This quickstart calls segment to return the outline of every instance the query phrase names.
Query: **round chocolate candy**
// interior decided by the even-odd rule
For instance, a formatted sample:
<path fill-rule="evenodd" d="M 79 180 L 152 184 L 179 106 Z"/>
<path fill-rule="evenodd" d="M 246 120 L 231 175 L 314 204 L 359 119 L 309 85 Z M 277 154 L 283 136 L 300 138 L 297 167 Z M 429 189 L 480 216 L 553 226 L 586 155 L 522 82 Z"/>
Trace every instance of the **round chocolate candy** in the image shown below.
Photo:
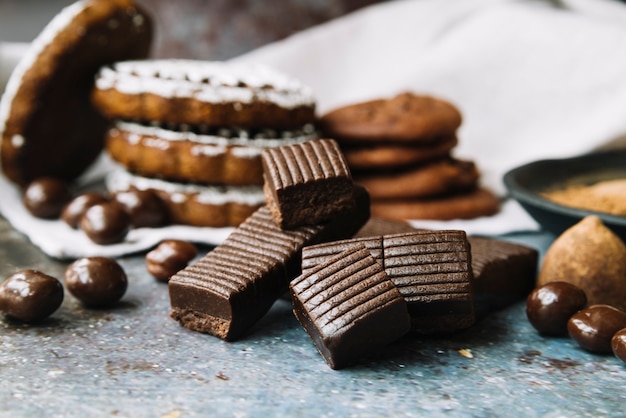
<path fill-rule="evenodd" d="M 611 344 L 612 350 L 615 356 L 621 360 L 626 363 L 626 328 L 623 328 L 614 334 L 611 340 Z"/>
<path fill-rule="evenodd" d="M 526 307 L 526 311 L 527 317 L 532 326 L 540 333 L 545 335 L 562 336 L 567 335 L 567 323 L 571 316 L 586 306 L 587 300 L 584 291 L 575 285 L 561 281 L 550 282 L 533 290 L 527 298 Z"/>
<path fill-rule="evenodd" d="M 106 202 L 108 199 L 102 194 L 95 192 L 85 192 L 73 198 L 70 202 L 66 204 L 61 213 L 61 219 L 71 227 L 75 229 L 79 228 L 79 223 L 82 216 L 87 209 L 95 204 Z"/>
<path fill-rule="evenodd" d="M 581 347 L 591 352 L 606 353 L 612 353 L 611 341 L 616 332 L 626 327 L 626 313 L 614 307 L 607 305 L 593 305 L 578 312 L 571 317 L 568 322 L 568 332 L 571 337 L 578 342 Z"/>
<path fill-rule="evenodd" d="M 188 264 L 197 254 L 197 249 L 192 243 L 180 240 L 171 239 L 163 241 L 154 249 L 146 254 L 146 266 L 149 273 L 158 280 L 163 281 L 168 281 L 170 277 L 188 265 Z"/>
<path fill-rule="evenodd" d="M 50 177 L 43 177 L 32 181 L 27 185 L 23 193 L 23 202 L 27 210 L 35 217 L 47 219 L 55 219 L 59 217 L 63 208 L 72 197 L 72 194 L 69 186 L 65 181 Z"/>
<path fill-rule="evenodd" d="M 157 227 L 161 226 L 165 223 L 167 216 L 165 205 L 157 193 L 152 190 L 144 190 L 132 189 L 115 193 L 113 197 L 118 202 L 124 207 L 130 216 L 131 220 L 132 227 Z"/>
<path fill-rule="evenodd" d="M 94 242 L 101 245 L 107 245 L 123 241 L 127 234 L 130 228 L 130 217 L 122 205 L 115 201 L 112 201 L 95 204 L 88 208 L 82 216 L 79 225 L 81 230 Z"/>
<path fill-rule="evenodd" d="M 57 310 L 62 303 L 64 296 L 64 292 L 63 287 L 59 280 L 53 277 L 36 270 L 27 269 L 15 273 L 8 277 L 0 286 L 0 310 L 8 316 L 24 322 L 36 322 L 45 319 Z"/>
<path fill-rule="evenodd" d="M 123 296 L 127 290 L 128 282 L 126 274 L 122 267 L 114 259 L 107 257 L 85 257 L 77 260 L 68 266 L 65 272 L 64 279 L 67 290 L 85 306 L 92 308 L 97 308 L 110 306 L 119 301 Z"/>

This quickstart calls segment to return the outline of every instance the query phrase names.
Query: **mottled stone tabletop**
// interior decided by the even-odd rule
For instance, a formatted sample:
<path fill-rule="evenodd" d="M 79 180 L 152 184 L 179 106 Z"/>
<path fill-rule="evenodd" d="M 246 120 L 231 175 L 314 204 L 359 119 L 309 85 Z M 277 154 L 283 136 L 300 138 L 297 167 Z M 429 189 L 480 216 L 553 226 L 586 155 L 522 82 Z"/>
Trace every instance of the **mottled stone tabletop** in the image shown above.
<path fill-rule="evenodd" d="M 43 324 L 31 326 L 0 320 L 0 417 L 190 417 L 195 416 L 260 417 L 275 416 L 326 417 L 433 416 L 460 417 L 521 416 L 530 417 L 625 416 L 626 394 L 626 365 L 614 357 L 588 354 L 569 339 L 541 338 L 526 321 L 523 301 L 487 317 L 468 330 L 444 337 L 405 337 L 357 366 L 339 371 L 329 369 L 293 316 L 287 301 L 279 301 L 246 339 L 231 343 L 184 329 L 169 317 L 167 286 L 152 279 L 145 270 L 143 254 L 119 259 L 130 279 L 129 289 L 119 306 L 109 310 L 86 310 L 67 294 L 62 307 Z M 0 272 L 3 278 L 20 268 L 36 268 L 61 278 L 67 263 L 50 260 L 0 218 Z M 503 237 L 544 251 L 554 237 L 542 233 Z"/>

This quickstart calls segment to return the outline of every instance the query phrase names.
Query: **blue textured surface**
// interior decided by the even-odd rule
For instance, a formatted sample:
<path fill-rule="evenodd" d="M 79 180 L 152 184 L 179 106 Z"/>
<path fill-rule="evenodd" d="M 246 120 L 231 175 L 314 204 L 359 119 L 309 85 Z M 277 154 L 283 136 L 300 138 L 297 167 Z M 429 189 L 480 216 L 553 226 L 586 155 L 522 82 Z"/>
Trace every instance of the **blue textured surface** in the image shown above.
<path fill-rule="evenodd" d="M 624 416 L 626 365 L 612 356 L 599 356 L 582 351 L 572 339 L 541 338 L 525 319 L 523 302 L 491 315 L 464 332 L 444 337 L 406 337 L 352 368 L 334 372 L 327 366 L 293 316 L 288 303 L 280 300 L 246 339 L 231 343 L 184 329 L 168 317 L 169 307 L 166 285 L 154 281 L 146 272 L 142 255 L 119 260 L 129 275 L 130 285 L 122 304 L 114 310 L 85 310 L 69 295 L 60 310 L 43 325 L 30 326 L 0 321 L 0 417 L 28 416 L 65 417 L 75 416 L 162 417 L 219 416 L 242 417 L 289 416 L 317 417 L 442 416 L 479 417 L 502 416 L 548 417 L 573 416 Z M 4 273 L 22 267 L 36 267 L 60 275 L 65 265 L 46 259 L 7 226 L 0 230 L 0 259 L 12 262 L 3 266 Z M 506 237 L 545 250 L 552 237 L 541 234 Z"/>

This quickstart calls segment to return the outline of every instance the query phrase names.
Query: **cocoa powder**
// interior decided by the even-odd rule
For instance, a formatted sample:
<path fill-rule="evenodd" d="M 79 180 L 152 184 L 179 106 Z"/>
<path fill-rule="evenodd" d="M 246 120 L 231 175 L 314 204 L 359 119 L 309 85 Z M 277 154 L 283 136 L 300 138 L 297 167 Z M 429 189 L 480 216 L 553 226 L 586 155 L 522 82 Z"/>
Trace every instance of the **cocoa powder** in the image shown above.
<path fill-rule="evenodd" d="M 626 179 L 616 179 L 614 180 L 601 181 L 591 185 L 572 185 L 562 189 L 553 190 L 542 193 L 542 196 L 554 202 L 567 206 L 583 209 L 597 211 L 622 216 L 626 216 Z"/>

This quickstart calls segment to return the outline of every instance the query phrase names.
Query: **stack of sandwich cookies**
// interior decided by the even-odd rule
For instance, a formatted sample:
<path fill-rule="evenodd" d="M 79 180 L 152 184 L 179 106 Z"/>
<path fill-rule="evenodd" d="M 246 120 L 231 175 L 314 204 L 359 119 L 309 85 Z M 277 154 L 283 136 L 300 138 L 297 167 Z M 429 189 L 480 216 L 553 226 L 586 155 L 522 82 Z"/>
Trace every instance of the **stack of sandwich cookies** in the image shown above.
<path fill-rule="evenodd" d="M 81 0 L 67 7 L 55 16 L 31 44 L 11 75 L 0 103 L 0 126 L 2 169 L 7 178 L 22 187 L 39 178 L 52 177 L 70 181 L 81 175 L 100 154 L 104 145 L 108 122 L 89 102 L 94 76 L 100 67 L 117 61 L 144 58 L 148 55 L 152 38 L 152 26 L 150 17 L 130 0 Z"/>
<path fill-rule="evenodd" d="M 438 219 L 471 218 L 494 214 L 499 208 L 499 201 L 493 193 L 479 186 L 479 171 L 473 162 L 456 159 L 452 155 L 453 148 L 458 144 L 457 131 L 463 120 L 458 109 L 449 102 L 433 97 L 403 93 L 389 99 L 380 99 L 348 105 L 334 110 L 322 116 L 320 120 L 320 127 L 324 135 L 335 138 L 344 152 L 355 181 L 368 189 L 372 199 L 372 215 L 396 219 Z"/>
<path fill-rule="evenodd" d="M 262 66 L 243 66 L 224 63 L 186 60 L 146 60 L 122 62 L 102 68 L 98 74 L 92 100 L 101 113 L 114 122 L 107 139 L 107 152 L 122 168 L 113 173 L 108 181 L 110 191 L 115 192 L 127 187 L 155 190 L 165 200 L 173 223 L 220 227 L 237 225 L 264 203 L 261 152 L 265 149 L 307 141 L 317 137 L 313 127 L 315 103 L 311 90 L 297 80 Z"/>

